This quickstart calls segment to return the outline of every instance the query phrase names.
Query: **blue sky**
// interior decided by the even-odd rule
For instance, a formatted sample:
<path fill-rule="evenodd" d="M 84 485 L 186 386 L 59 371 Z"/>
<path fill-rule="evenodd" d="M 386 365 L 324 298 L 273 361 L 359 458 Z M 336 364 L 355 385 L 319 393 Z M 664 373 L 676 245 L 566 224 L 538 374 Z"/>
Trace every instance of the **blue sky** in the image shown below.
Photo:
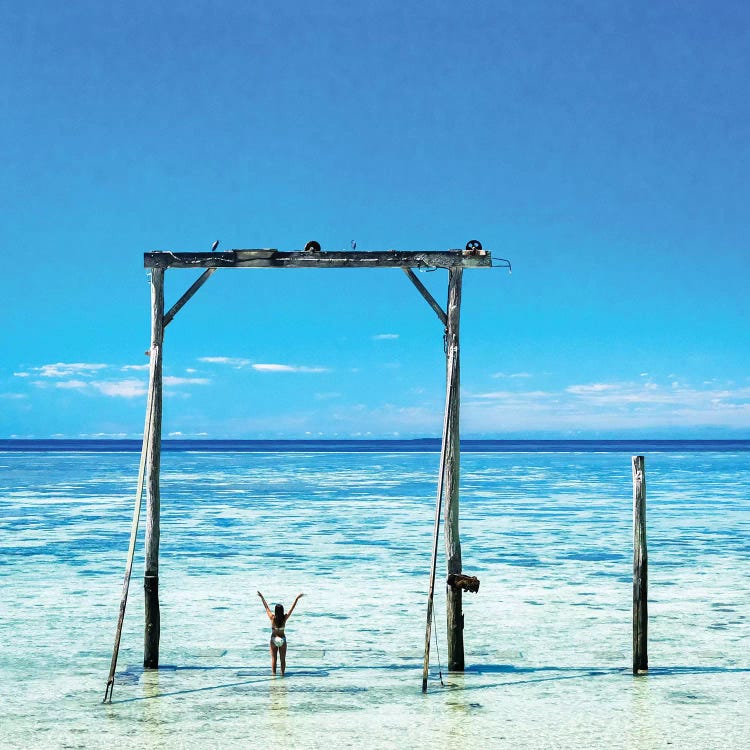
<path fill-rule="evenodd" d="M 512 259 L 513 271 L 466 270 L 462 314 L 462 431 L 468 437 L 750 437 L 750 385 L 748 269 L 750 11 L 744 2 L 442 2 L 192 3 L 2 2 L 0 213 L 5 266 L 0 355 L 0 437 L 140 436 L 144 419 L 150 293 L 142 253 L 155 249 L 181 251 L 262 247 L 296 250 L 315 238 L 328 250 L 357 249 L 448 249 L 477 237 L 494 255 Z M 436 317 L 399 270 L 219 270 L 168 327 L 165 345 L 165 437 L 426 436 L 440 433 L 444 388 L 442 329 Z M 168 306 L 194 281 L 196 271 L 175 269 L 165 275 Z M 420 276 L 439 300 L 445 300 L 445 271 Z"/>

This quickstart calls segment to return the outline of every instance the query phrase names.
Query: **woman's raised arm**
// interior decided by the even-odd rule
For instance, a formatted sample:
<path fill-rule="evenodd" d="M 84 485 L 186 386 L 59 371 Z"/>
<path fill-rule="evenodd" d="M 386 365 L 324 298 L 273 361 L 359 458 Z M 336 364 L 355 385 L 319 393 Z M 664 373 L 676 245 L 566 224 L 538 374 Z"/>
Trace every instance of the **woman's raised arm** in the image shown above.
<path fill-rule="evenodd" d="M 299 594 L 298 594 L 289 610 L 287 614 L 286 613 L 285 621 L 288 620 L 294 610 L 299 599 L 305 595 L 301 593 Z"/>
<path fill-rule="evenodd" d="M 273 617 L 273 613 L 271 612 L 269 607 L 265 599 L 260 591 L 256 591 L 261 600 L 265 608 L 267 614 L 270 619 L 274 618 Z"/>

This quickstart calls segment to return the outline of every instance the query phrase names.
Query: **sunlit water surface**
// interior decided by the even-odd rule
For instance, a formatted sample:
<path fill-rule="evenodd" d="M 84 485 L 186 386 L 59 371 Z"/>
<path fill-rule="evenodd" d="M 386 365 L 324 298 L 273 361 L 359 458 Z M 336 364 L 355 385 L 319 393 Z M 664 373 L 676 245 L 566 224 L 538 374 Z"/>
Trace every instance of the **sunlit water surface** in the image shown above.
<path fill-rule="evenodd" d="M 143 672 L 143 541 L 139 540 L 112 704 L 102 705 L 122 586 L 139 456 L 134 453 L 7 453 L 0 453 L 0 742 L 2 748 L 426 747 L 428 743 L 466 749 L 485 742 L 516 748 L 746 748 L 750 739 L 750 453 L 697 452 L 647 454 L 650 603 L 649 676 L 631 675 L 632 493 L 629 453 L 464 453 L 461 480 L 461 530 L 464 570 L 481 578 L 480 593 L 464 595 L 467 672 L 445 674 L 444 586 L 437 585 L 438 633 L 427 696 L 420 689 L 438 455 L 434 453 L 167 453 L 163 455 L 160 584 L 162 628 L 160 671 Z M 274 603 L 305 593 L 287 627 L 289 647 L 287 676 L 270 675 L 269 625 L 256 594 L 258 588 Z"/>

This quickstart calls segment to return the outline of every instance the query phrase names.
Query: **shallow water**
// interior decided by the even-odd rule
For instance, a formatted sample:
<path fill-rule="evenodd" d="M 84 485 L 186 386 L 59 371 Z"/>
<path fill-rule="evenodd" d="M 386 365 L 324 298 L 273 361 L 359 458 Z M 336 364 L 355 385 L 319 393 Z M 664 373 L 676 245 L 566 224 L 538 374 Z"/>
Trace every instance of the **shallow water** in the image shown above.
<path fill-rule="evenodd" d="M 551 453 L 465 453 L 462 462 L 461 536 L 465 571 L 482 579 L 479 594 L 464 594 L 467 673 L 440 676 L 434 642 L 428 695 L 421 695 L 421 668 L 438 454 L 431 453 L 164 453 L 160 577 L 162 670 L 142 671 L 142 538 L 138 547 L 112 705 L 102 705 L 119 605 L 138 461 L 137 453 L 0 453 L 0 747 L 244 747 L 282 741 L 295 748 L 419 746 L 431 741 L 462 749 L 489 740 L 519 748 L 745 748 L 750 734 L 750 470 L 747 453 L 665 452 L 647 454 L 650 601 L 649 676 L 631 675 L 632 517 L 630 454 L 571 451 Z M 288 671 L 284 679 L 270 675 L 268 623 L 255 591 L 288 605 L 299 590 L 305 593 L 288 625 Z M 437 585 L 438 657 L 445 666 L 444 594 Z"/>

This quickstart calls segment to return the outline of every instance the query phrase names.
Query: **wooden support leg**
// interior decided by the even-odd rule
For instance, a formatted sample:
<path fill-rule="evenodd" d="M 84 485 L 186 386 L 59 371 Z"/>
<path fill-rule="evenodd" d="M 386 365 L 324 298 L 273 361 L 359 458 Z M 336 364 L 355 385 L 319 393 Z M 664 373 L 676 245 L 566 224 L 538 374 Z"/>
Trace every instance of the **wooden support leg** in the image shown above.
<path fill-rule="evenodd" d="M 443 498 L 447 483 L 455 481 L 456 492 L 450 516 L 451 521 L 455 521 L 455 533 L 450 532 L 450 541 L 446 529 L 446 546 L 453 550 L 458 539 L 457 510 L 457 487 L 458 479 L 457 464 L 448 471 L 448 461 L 458 461 L 457 443 L 458 437 L 457 423 L 458 415 L 458 336 L 449 337 L 446 327 L 446 395 L 434 525 L 432 557 L 429 586 L 423 669 L 422 692 L 427 692 L 434 592 L 441 511 Z M 449 280 L 449 300 L 455 300 L 457 295 L 460 304 L 461 268 L 456 275 L 451 270 Z M 455 596 L 448 605 L 449 617 L 449 648 L 451 641 L 450 614 L 455 601 Z M 448 553 L 449 565 L 455 564 L 455 556 Z M 451 329 L 457 334 L 457 314 Z M 463 644 L 461 635 L 461 666 L 463 670 Z M 460 572 L 460 544 L 458 550 L 458 572 Z M 456 345 L 450 345 L 449 340 L 454 340 Z M 459 614 L 461 600 L 459 591 Z M 446 508 L 446 518 L 450 517 Z"/>
<path fill-rule="evenodd" d="M 449 435 L 448 427 L 450 412 L 450 391 L 447 387 L 444 415 L 436 504 L 433 533 L 433 543 L 429 584 L 423 667 L 422 692 L 427 692 L 431 636 L 433 617 L 434 589 L 435 584 L 440 521 L 446 474 L 445 468 L 448 451 L 447 443 Z M 448 362 L 448 372 L 450 373 L 456 361 L 449 355 Z"/>
<path fill-rule="evenodd" d="M 648 564 L 646 530 L 646 495 L 645 462 L 643 456 L 632 456 L 633 486 L 634 554 L 633 597 L 633 674 L 640 674 L 648 672 L 647 631 L 648 618 L 647 611 L 648 579 Z"/>
<path fill-rule="evenodd" d="M 158 566 L 160 527 L 160 464 L 162 405 L 162 356 L 164 325 L 164 270 L 154 267 L 151 271 L 152 328 L 151 353 L 154 376 L 151 383 L 153 403 L 149 431 L 148 469 L 147 476 L 147 510 L 145 540 L 145 569 L 144 582 L 145 604 L 144 660 L 144 668 L 157 669 L 159 664 L 160 619 L 158 592 Z"/>
<path fill-rule="evenodd" d="M 459 533 L 459 495 L 460 449 L 459 419 L 460 385 L 459 331 L 462 278 L 462 268 L 450 269 L 448 296 L 446 337 L 446 354 L 449 365 L 447 369 L 448 385 L 447 454 L 445 464 L 445 489 L 446 495 L 444 531 L 448 574 L 462 573 L 461 547 Z M 464 671 L 464 641 L 463 637 L 464 619 L 462 609 L 462 590 L 447 586 L 446 591 L 448 659 L 448 670 L 453 671 Z"/>
<path fill-rule="evenodd" d="M 158 575 L 145 574 L 144 580 L 145 622 L 144 651 L 144 668 L 158 669 L 159 662 L 160 616 L 158 589 Z"/>
<path fill-rule="evenodd" d="M 153 367 L 150 367 L 149 388 L 141 454 L 140 460 L 133 518 L 131 529 L 129 546 L 122 591 L 119 614 L 109 674 L 103 702 L 111 702 L 112 698 L 115 675 L 128 596 L 130 580 L 140 517 L 146 464 L 146 458 L 148 450 L 149 428 L 151 419 L 153 400 L 153 390 L 151 386 L 153 379 Z"/>

